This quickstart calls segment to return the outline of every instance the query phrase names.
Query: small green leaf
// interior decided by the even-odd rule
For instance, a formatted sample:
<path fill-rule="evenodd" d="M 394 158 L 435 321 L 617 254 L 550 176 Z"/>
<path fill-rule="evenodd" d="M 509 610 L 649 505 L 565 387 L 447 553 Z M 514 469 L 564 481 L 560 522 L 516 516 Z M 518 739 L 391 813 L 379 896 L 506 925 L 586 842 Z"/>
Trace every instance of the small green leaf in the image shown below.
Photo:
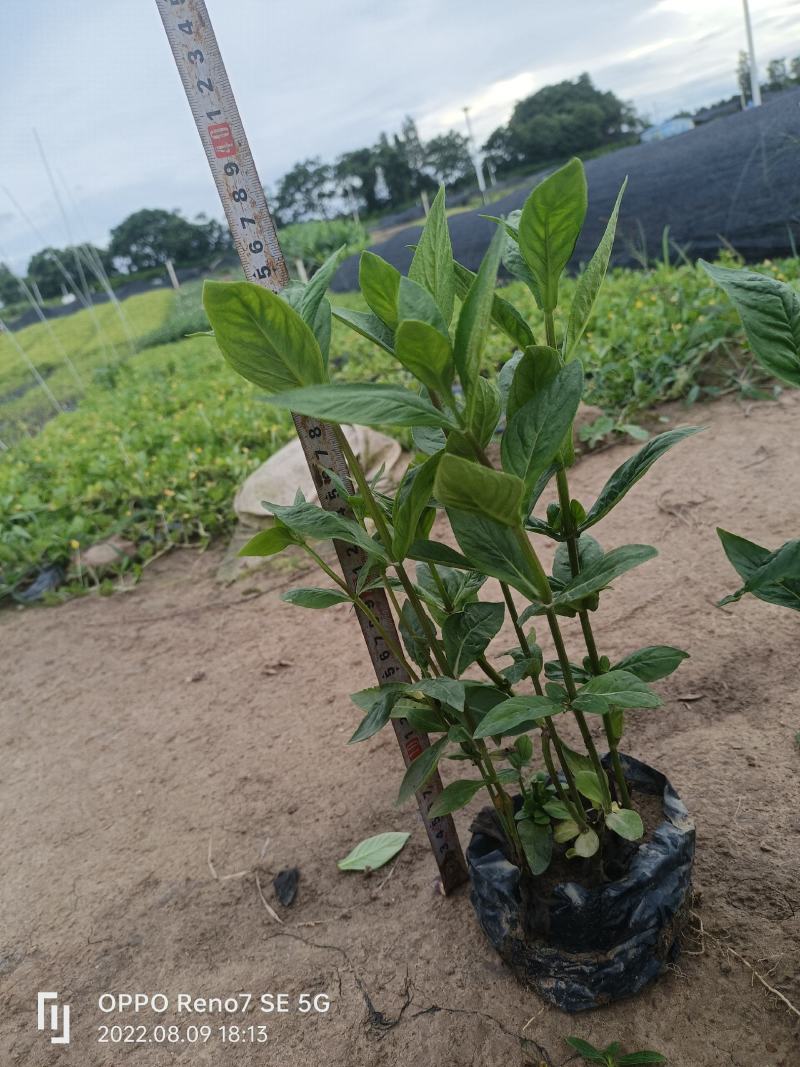
<path fill-rule="evenodd" d="M 535 187 L 526 201 L 519 220 L 519 246 L 534 280 L 533 292 L 539 306 L 544 312 L 551 312 L 557 307 L 559 279 L 571 257 L 584 222 L 588 204 L 586 180 L 583 165 L 578 159 L 573 159 Z"/>
<path fill-rule="evenodd" d="M 598 561 L 603 557 L 604 553 L 602 548 L 596 540 L 587 533 L 578 537 L 578 551 L 580 570 L 584 570 Z M 552 572 L 553 578 L 565 585 L 569 583 L 573 577 L 567 544 L 563 542 L 558 545 L 554 558 Z"/>
<path fill-rule="evenodd" d="M 439 762 L 449 741 L 446 735 L 426 748 L 422 752 L 409 766 L 401 784 L 396 804 L 400 805 L 404 803 L 418 791 L 424 787 L 436 771 Z"/>
<path fill-rule="evenodd" d="M 446 326 L 450 323 L 453 313 L 456 283 L 454 272 L 451 242 L 447 222 L 445 203 L 445 188 L 441 185 L 431 205 L 426 223 L 414 253 L 408 274 L 409 278 L 421 285 L 432 295 L 443 316 Z"/>
<path fill-rule="evenodd" d="M 401 276 L 398 300 L 398 321 L 415 320 L 424 322 L 436 329 L 449 342 L 449 335 L 448 326 L 439 307 L 431 294 L 426 288 L 409 278 Z"/>
<path fill-rule="evenodd" d="M 479 375 L 474 384 L 474 400 L 469 417 L 468 430 L 477 441 L 483 449 L 491 442 L 500 419 L 502 407 L 500 394 L 495 383 Z M 475 455 L 471 450 L 470 455 Z"/>
<path fill-rule="evenodd" d="M 464 683 L 456 679 L 445 677 L 438 677 L 434 678 L 424 678 L 417 682 L 406 686 L 407 693 L 411 696 L 422 694 L 460 712 L 464 710 L 465 696 L 465 687 Z"/>
<path fill-rule="evenodd" d="M 663 703 L 660 697 L 650 689 L 647 684 L 628 671 L 612 670 L 605 674 L 591 678 L 578 692 L 582 694 L 592 694 L 601 696 L 611 705 L 623 708 L 657 708 Z"/>
<path fill-rule="evenodd" d="M 423 539 L 419 539 L 413 542 L 407 554 L 412 559 L 425 562 L 444 565 L 465 570 L 471 570 L 474 566 L 467 558 L 444 544 Z"/>
<path fill-rule="evenodd" d="M 313 332 L 327 290 L 332 279 L 346 250 L 344 245 L 328 257 L 315 273 L 310 281 L 304 287 L 296 309 Z"/>
<path fill-rule="evenodd" d="M 582 531 L 591 527 L 608 513 L 647 472 L 656 460 L 677 443 L 700 431 L 695 427 L 684 427 L 668 431 L 653 438 L 638 452 L 619 467 L 611 476 L 604 486 L 580 527 Z"/>
<path fill-rule="evenodd" d="M 588 829 L 579 834 L 575 841 L 572 851 L 577 855 L 583 858 L 589 858 L 597 853 L 599 849 L 599 839 L 597 834 L 592 829 Z"/>
<path fill-rule="evenodd" d="M 752 271 L 715 266 L 701 259 L 698 263 L 714 281 L 724 289 L 741 317 L 749 343 L 757 359 L 770 374 L 794 386 L 800 386 L 800 297 L 791 285 Z"/>
<path fill-rule="evenodd" d="M 550 825 L 542 825 L 535 823 L 527 818 L 517 823 L 517 829 L 526 859 L 533 875 L 537 876 L 543 873 L 548 867 L 551 861 L 553 837 Z"/>
<path fill-rule="evenodd" d="M 418 427 L 412 428 L 412 437 L 415 449 L 427 455 L 433 455 L 444 449 L 447 442 L 444 432 L 440 428 Z"/>
<path fill-rule="evenodd" d="M 286 506 L 266 501 L 262 502 L 265 508 L 271 512 L 283 524 L 301 537 L 320 540 L 337 540 L 356 545 L 368 554 L 384 562 L 388 562 L 388 557 L 382 548 L 356 521 L 325 510 L 304 500 L 300 500 L 295 504 Z"/>
<path fill-rule="evenodd" d="M 512 735 L 531 728 L 538 720 L 560 714 L 564 709 L 562 705 L 544 696 L 532 695 L 520 695 L 504 700 L 489 711 L 478 726 L 473 735 L 477 739 L 488 737 Z"/>
<path fill-rule="evenodd" d="M 575 783 L 580 793 L 592 802 L 596 806 L 602 808 L 605 796 L 603 786 L 595 772 L 583 770 L 578 772 L 575 776 Z"/>
<path fill-rule="evenodd" d="M 404 832 L 387 832 L 368 838 L 361 842 L 343 859 L 337 863 L 338 868 L 344 871 L 348 870 L 363 871 L 368 869 L 375 870 L 381 867 L 391 860 L 404 846 L 410 837 L 410 833 Z"/>
<path fill-rule="evenodd" d="M 773 552 L 745 539 L 718 528 L 717 532 L 729 560 L 746 583 L 736 592 L 720 601 L 720 605 L 735 602 L 748 592 L 768 603 L 800 611 L 800 540 L 789 541 Z"/>
<path fill-rule="evenodd" d="M 575 838 L 580 832 L 580 826 L 573 820 L 570 818 L 559 821 L 555 826 L 553 833 L 555 843 L 565 844 Z"/>
<path fill-rule="evenodd" d="M 532 400 L 554 380 L 561 368 L 561 358 L 556 349 L 541 345 L 531 347 L 526 350 L 516 366 L 509 390 L 507 401 L 507 415 L 510 421 L 520 409 Z"/>
<path fill-rule="evenodd" d="M 339 603 L 350 602 L 352 597 L 342 591 L 334 589 L 312 588 L 296 588 L 288 590 L 281 595 L 282 601 L 306 608 L 317 609 L 323 609 Z"/>
<path fill-rule="evenodd" d="M 333 316 L 348 326 L 360 335 L 375 343 L 389 353 L 394 355 L 394 338 L 393 331 L 376 315 L 369 312 L 358 311 L 342 307 L 333 307 Z"/>
<path fill-rule="evenodd" d="M 407 600 L 402 607 L 398 624 L 399 630 L 406 650 L 416 664 L 426 670 L 430 662 L 430 650 L 426 634 L 413 607 Z"/>
<path fill-rule="evenodd" d="M 607 700 L 603 697 L 596 694 L 588 693 L 582 691 L 571 701 L 571 706 L 575 709 L 586 713 L 603 715 L 610 711 L 610 706 Z"/>
<path fill-rule="evenodd" d="M 499 631 L 502 625 L 505 611 L 504 604 L 470 603 L 461 611 L 451 615 L 446 619 L 442 628 L 442 634 L 446 656 L 453 673 L 458 676 L 483 653 L 491 640 Z"/>
<path fill-rule="evenodd" d="M 555 596 L 554 601 L 555 606 L 573 605 L 590 595 L 605 588 L 617 577 L 657 556 L 656 548 L 644 545 L 626 545 L 609 551 L 574 578 Z"/>
<path fill-rule="evenodd" d="M 617 811 L 612 811 L 606 815 L 605 820 L 607 827 L 626 840 L 637 840 L 644 835 L 644 827 L 640 815 L 632 809 L 622 808 Z"/>
<path fill-rule="evenodd" d="M 353 695 L 352 700 L 361 707 L 361 700 L 369 695 L 373 695 L 373 701 L 367 714 L 348 742 L 352 744 L 369 738 L 381 730 L 389 721 L 393 708 L 405 693 L 406 688 L 404 684 L 389 683 L 382 686 L 378 689 L 367 690 Z"/>
<path fill-rule="evenodd" d="M 417 534 L 419 522 L 425 509 L 429 506 L 440 455 L 435 455 L 422 464 L 408 469 L 402 479 L 395 496 L 393 507 L 393 527 L 392 556 L 397 561 L 401 561 L 405 558 L 412 543 Z"/>
<path fill-rule="evenodd" d="M 535 343 L 533 334 L 526 320 L 512 304 L 501 297 L 495 292 L 492 304 L 491 317 L 493 324 L 504 332 L 512 341 L 519 350 Z M 476 274 L 459 263 L 454 262 L 457 295 L 463 301 L 475 279 Z"/>
<path fill-rule="evenodd" d="M 395 354 L 400 363 L 425 386 L 434 393 L 449 395 L 454 373 L 453 353 L 449 338 L 427 322 L 407 318 L 398 327 L 395 338 Z"/>
<path fill-rule="evenodd" d="M 576 1037 L 566 1037 L 566 1042 L 573 1048 L 586 1060 L 603 1065 L 603 1067 L 607 1067 L 606 1059 L 602 1052 L 588 1042 Z"/>
<path fill-rule="evenodd" d="M 475 380 L 480 373 L 483 351 L 487 340 L 493 305 L 494 292 L 504 237 L 502 231 L 498 228 L 473 282 L 464 300 L 459 317 L 456 331 L 454 351 L 456 367 L 467 398 L 467 413 L 469 418 L 471 396 Z"/>
<path fill-rule="evenodd" d="M 271 393 L 324 382 L 327 375 L 319 345 L 311 329 L 297 312 L 277 294 L 252 283 L 205 281 L 203 292 L 203 303 L 219 347 L 227 362 L 243 377 Z"/>
<path fill-rule="evenodd" d="M 359 286 L 368 305 L 375 315 L 392 330 L 396 329 L 398 322 L 397 306 L 401 275 L 396 268 L 375 254 L 366 250 L 361 253 L 359 265 Z"/>
<path fill-rule="evenodd" d="M 436 818 L 450 814 L 462 808 L 472 800 L 475 795 L 485 784 L 482 780 L 469 780 L 465 779 L 456 781 L 444 788 L 432 805 L 429 812 L 429 817 Z"/>
<path fill-rule="evenodd" d="M 516 476 L 497 471 L 453 455 L 444 454 L 437 470 L 433 494 L 447 507 L 476 514 L 507 526 L 519 525 L 524 484 Z"/>
<path fill-rule="evenodd" d="M 616 1063 L 616 1067 L 640 1067 L 640 1065 L 657 1064 L 662 1064 L 667 1062 L 666 1058 L 658 1052 L 647 1050 L 624 1055 L 618 1058 Z"/>
<path fill-rule="evenodd" d="M 666 677 L 677 669 L 681 662 L 690 655 L 686 652 L 671 646 L 649 646 L 640 649 L 616 663 L 613 669 L 627 671 L 635 675 L 644 682 L 651 682 Z"/>
<path fill-rule="evenodd" d="M 366 426 L 421 426 L 447 428 L 455 428 L 450 419 L 438 410 L 427 400 L 413 392 L 400 386 L 375 383 L 346 383 L 334 385 L 316 385 L 301 389 L 290 389 L 268 399 L 269 403 L 286 410 L 336 423 L 350 423 Z"/>
<path fill-rule="evenodd" d="M 470 569 L 475 569 L 509 584 L 532 600 L 549 599 L 549 590 L 537 583 L 537 576 L 533 575 L 528 561 L 513 529 L 483 516 L 454 508 L 448 508 L 448 517 L 457 542 L 467 558 Z"/>
<path fill-rule="evenodd" d="M 246 557 L 250 556 L 265 557 L 277 554 L 290 545 L 300 543 L 300 539 L 293 534 L 286 526 L 276 522 L 276 525 L 261 531 L 248 541 L 246 545 L 238 552 L 239 556 Z"/>

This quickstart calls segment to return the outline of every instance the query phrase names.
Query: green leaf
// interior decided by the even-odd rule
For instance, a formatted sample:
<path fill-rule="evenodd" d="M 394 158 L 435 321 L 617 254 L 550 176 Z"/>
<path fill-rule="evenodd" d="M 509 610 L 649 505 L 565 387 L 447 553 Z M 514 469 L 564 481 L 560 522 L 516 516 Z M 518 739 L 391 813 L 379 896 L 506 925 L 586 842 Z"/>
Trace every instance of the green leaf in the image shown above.
<path fill-rule="evenodd" d="M 522 315 L 512 304 L 501 297 L 495 292 L 492 304 L 491 316 L 492 322 L 510 338 L 517 348 L 522 349 L 535 343 L 533 334 L 528 324 Z M 462 265 L 454 261 L 457 296 L 463 301 L 475 279 L 475 273 Z"/>
<path fill-rule="evenodd" d="M 395 354 L 400 363 L 416 378 L 432 392 L 449 395 L 454 375 L 453 353 L 449 338 L 427 322 L 413 319 L 405 319 L 398 327 L 395 338 Z"/>
<path fill-rule="evenodd" d="M 637 676 L 641 681 L 650 682 L 666 677 L 678 668 L 681 662 L 690 655 L 686 652 L 671 646 L 647 646 L 625 657 L 614 665 L 614 670 L 621 670 L 629 672 Z"/>
<path fill-rule="evenodd" d="M 310 328 L 314 331 L 320 309 L 324 298 L 331 281 L 347 248 L 343 246 L 328 257 L 315 273 L 303 290 L 296 309 Z"/>
<path fill-rule="evenodd" d="M 625 545 L 607 552 L 599 559 L 585 568 L 578 576 L 570 581 L 554 598 L 554 604 L 558 606 L 574 604 L 586 597 L 605 588 L 616 578 L 656 556 L 657 552 L 655 548 L 645 545 Z"/>
<path fill-rule="evenodd" d="M 800 297 L 791 285 L 752 271 L 715 266 L 701 259 L 698 263 L 714 281 L 724 289 L 741 317 L 750 346 L 761 365 L 772 375 L 794 386 L 800 386 Z"/>
<path fill-rule="evenodd" d="M 430 650 L 426 634 L 413 607 L 407 600 L 402 606 L 398 626 L 406 650 L 416 664 L 423 668 L 428 668 L 430 661 Z"/>
<path fill-rule="evenodd" d="M 620 808 L 619 810 L 608 813 L 605 817 L 607 827 L 624 839 L 633 841 L 641 838 L 644 834 L 644 827 L 640 815 L 632 809 L 626 808 Z"/>
<path fill-rule="evenodd" d="M 448 326 L 435 300 L 425 287 L 406 277 L 401 277 L 398 300 L 398 321 L 411 320 L 417 320 L 425 322 L 437 330 L 449 341 L 449 333 Z"/>
<path fill-rule="evenodd" d="M 414 427 L 412 430 L 412 437 L 415 448 L 420 452 L 429 455 L 433 455 L 445 448 L 447 442 L 447 438 L 442 430 L 438 428 L 420 427 Z"/>
<path fill-rule="evenodd" d="M 514 373 L 507 400 L 507 414 L 509 421 L 524 406 L 533 399 L 553 381 L 561 369 L 561 358 L 557 350 L 544 345 L 527 348 Z"/>
<path fill-rule="evenodd" d="M 603 1067 L 607 1067 L 606 1059 L 602 1052 L 588 1042 L 576 1037 L 566 1037 L 566 1042 L 578 1052 L 585 1060 L 603 1065 Z"/>
<path fill-rule="evenodd" d="M 361 842 L 343 859 L 339 861 L 337 865 L 340 870 L 348 870 L 363 871 L 367 869 L 375 870 L 386 864 L 404 847 L 410 836 L 408 832 L 387 832 L 368 838 Z"/>
<path fill-rule="evenodd" d="M 317 609 L 323 609 L 339 603 L 350 602 L 352 597 L 340 590 L 309 587 L 311 588 L 296 588 L 288 590 L 281 595 L 282 601 L 306 608 Z"/>
<path fill-rule="evenodd" d="M 277 554 L 290 545 L 299 543 L 299 539 L 284 525 L 277 522 L 274 526 L 261 531 L 248 541 L 246 545 L 238 552 L 239 556 L 245 557 L 250 556 L 265 557 Z"/>
<path fill-rule="evenodd" d="M 541 874 L 548 868 L 551 859 L 553 838 L 551 825 L 541 825 L 526 819 L 517 823 L 517 829 L 524 853 L 532 874 L 536 876 Z"/>
<path fill-rule="evenodd" d="M 573 159 L 535 187 L 526 201 L 519 220 L 519 247 L 534 279 L 534 295 L 540 308 L 545 312 L 552 312 L 557 306 L 559 279 L 572 255 L 586 215 L 588 201 L 585 173 L 581 160 Z"/>
<path fill-rule="evenodd" d="M 464 556 L 444 544 L 427 540 L 421 539 L 413 542 L 407 554 L 412 559 L 419 561 L 436 564 L 440 564 L 464 570 L 473 570 L 473 564 Z"/>
<path fill-rule="evenodd" d="M 392 556 L 397 561 L 401 561 L 405 558 L 412 543 L 417 534 L 419 522 L 430 501 L 437 468 L 440 459 L 440 455 L 435 455 L 420 465 L 409 468 L 404 475 L 396 494 L 393 506 L 393 533 Z"/>
<path fill-rule="evenodd" d="M 619 467 L 611 476 L 604 486 L 580 527 L 581 531 L 588 529 L 606 515 L 622 499 L 638 480 L 644 476 L 656 460 L 677 443 L 699 431 L 698 427 L 682 427 L 665 432 L 653 438 L 638 452 Z"/>
<path fill-rule="evenodd" d="M 503 240 L 503 231 L 498 228 L 473 282 L 464 300 L 459 317 L 456 331 L 454 351 L 456 367 L 467 398 L 467 413 L 469 418 L 471 398 L 475 381 L 480 372 L 483 352 L 487 340 L 492 311 L 494 293 Z"/>
<path fill-rule="evenodd" d="M 435 818 L 450 814 L 462 808 L 470 802 L 478 791 L 484 786 L 483 780 L 469 780 L 465 779 L 456 781 L 447 786 L 436 799 L 429 810 L 429 817 Z"/>
<path fill-rule="evenodd" d="M 523 482 L 517 477 L 485 467 L 453 455 L 444 454 L 439 464 L 434 485 L 434 493 L 438 500 L 447 507 L 469 512 L 508 526 L 520 525 Z"/>
<path fill-rule="evenodd" d="M 543 696 L 533 695 L 520 695 L 504 700 L 489 711 L 478 726 L 473 735 L 476 739 L 517 733 L 531 728 L 540 719 L 550 717 L 563 712 L 563 706 Z"/>
<path fill-rule="evenodd" d="M 341 307 L 333 307 L 333 316 L 348 326 L 360 335 L 375 343 L 389 353 L 394 355 L 394 338 L 393 331 L 379 318 L 374 314 Z"/>
<path fill-rule="evenodd" d="M 206 280 L 203 291 L 203 303 L 217 342 L 226 361 L 243 377 L 271 393 L 324 382 L 327 376 L 320 347 L 311 329 L 297 312 L 277 294 L 249 282 L 225 283 Z"/>
<path fill-rule="evenodd" d="M 591 714 L 598 714 L 602 715 L 610 712 L 610 706 L 607 700 L 601 696 L 596 694 L 580 692 L 572 701 L 571 704 L 574 709 Z"/>
<path fill-rule="evenodd" d="M 363 549 L 367 554 L 388 563 L 388 557 L 382 548 L 356 521 L 325 510 L 301 499 L 295 504 L 286 506 L 264 501 L 264 506 L 289 529 L 304 537 L 320 540 L 337 540 L 356 545 Z"/>
<path fill-rule="evenodd" d="M 446 215 L 444 186 L 440 186 L 429 211 L 425 226 L 415 250 L 408 274 L 410 278 L 426 288 L 431 293 L 442 313 L 446 324 L 450 323 L 454 307 L 455 289 L 452 250 Z"/>
<path fill-rule="evenodd" d="M 404 426 L 455 427 L 448 417 L 439 411 L 426 399 L 400 386 L 372 383 L 347 383 L 334 385 L 315 385 L 301 389 L 291 389 L 269 398 L 268 402 L 283 409 L 337 423 L 350 423 L 367 426 Z"/>
<path fill-rule="evenodd" d="M 662 1064 L 667 1062 L 666 1058 L 658 1052 L 647 1050 L 642 1051 L 624 1055 L 617 1060 L 616 1067 L 639 1067 L 639 1065 L 656 1064 Z"/>
<path fill-rule="evenodd" d="M 531 600 L 547 599 L 550 593 L 537 582 L 537 575 L 531 573 L 530 565 L 513 529 L 481 515 L 471 513 L 454 508 L 448 508 L 448 516 L 455 538 L 468 561 L 469 566 L 512 586 Z"/>
<path fill-rule="evenodd" d="M 578 692 L 602 696 L 611 705 L 623 708 L 655 708 L 663 703 L 660 697 L 649 688 L 647 684 L 628 671 L 612 670 L 605 674 L 592 677 Z"/>
<path fill-rule="evenodd" d="M 597 541 L 589 535 L 583 535 L 578 538 L 578 553 L 581 572 L 601 559 L 604 554 L 603 549 Z M 554 558 L 552 572 L 553 578 L 564 584 L 570 583 L 573 577 L 569 556 L 569 552 L 567 544 L 563 542 L 558 545 Z"/>
<path fill-rule="evenodd" d="M 717 532 L 729 560 L 745 583 L 737 592 L 720 601 L 720 605 L 735 602 L 747 593 L 751 593 L 758 598 L 768 603 L 800 611 L 800 540 L 788 541 L 775 552 L 719 528 Z"/>
<path fill-rule="evenodd" d="M 465 684 L 457 679 L 446 677 L 437 677 L 435 678 L 424 678 L 417 682 L 408 684 L 405 689 L 410 697 L 420 694 L 436 700 L 445 705 L 458 711 L 463 711 L 465 702 Z"/>
<path fill-rule="evenodd" d="M 592 829 L 588 829 L 580 834 L 575 840 L 574 847 L 566 854 L 569 856 L 571 852 L 583 858 L 589 858 L 597 853 L 599 849 L 599 839 L 597 834 Z"/>
<path fill-rule="evenodd" d="M 607 271 L 614 241 L 620 206 L 628 181 L 627 176 L 621 187 L 603 236 L 593 256 L 585 270 L 578 279 L 571 307 L 564 339 L 563 351 L 565 362 L 570 360 L 590 320 Z"/>
<path fill-rule="evenodd" d="M 492 639 L 501 629 L 505 612 L 504 604 L 477 603 L 466 604 L 464 610 L 448 616 L 442 628 L 442 634 L 446 656 L 454 674 L 458 676 L 482 654 Z"/>
<path fill-rule="evenodd" d="M 395 705 L 405 693 L 407 687 L 403 684 L 390 683 L 382 686 L 377 690 L 367 690 L 354 695 L 353 699 L 355 703 L 360 704 L 356 698 L 362 698 L 369 694 L 374 694 L 374 699 L 367 714 L 348 742 L 352 744 L 367 739 L 381 730 L 388 722 Z"/>
<path fill-rule="evenodd" d="M 478 442 L 483 449 L 491 442 L 500 419 L 502 407 L 500 394 L 496 385 L 492 381 L 480 375 L 474 382 L 474 400 L 469 417 L 468 430 Z"/>
<path fill-rule="evenodd" d="M 361 255 L 359 263 L 359 286 L 366 302 L 374 314 L 391 330 L 396 329 L 398 322 L 398 313 L 397 308 L 401 274 L 396 268 L 374 253 L 364 250 Z"/>
<path fill-rule="evenodd" d="M 580 832 L 580 826 L 570 818 L 559 821 L 554 828 L 554 841 L 560 844 L 564 844 L 574 839 Z"/>
<path fill-rule="evenodd" d="M 504 470 L 522 479 L 528 494 L 559 452 L 576 414 L 583 387 L 583 371 L 579 362 L 574 361 L 561 369 L 554 378 L 519 409 L 510 420 L 503 435 L 501 447 L 501 457 Z"/>
<path fill-rule="evenodd" d="M 449 741 L 446 735 L 426 748 L 409 766 L 402 781 L 396 804 L 401 805 L 426 785 L 436 771 L 439 762 Z"/>
<path fill-rule="evenodd" d="M 575 776 L 575 783 L 579 792 L 588 799 L 596 806 L 602 808 L 604 801 L 604 791 L 603 786 L 595 772 L 583 770 L 578 772 Z"/>
<path fill-rule="evenodd" d="M 507 411 L 509 395 L 514 375 L 520 362 L 524 357 L 524 351 L 516 351 L 502 366 L 497 376 L 497 382 L 501 400 L 501 407 L 503 412 Z"/>

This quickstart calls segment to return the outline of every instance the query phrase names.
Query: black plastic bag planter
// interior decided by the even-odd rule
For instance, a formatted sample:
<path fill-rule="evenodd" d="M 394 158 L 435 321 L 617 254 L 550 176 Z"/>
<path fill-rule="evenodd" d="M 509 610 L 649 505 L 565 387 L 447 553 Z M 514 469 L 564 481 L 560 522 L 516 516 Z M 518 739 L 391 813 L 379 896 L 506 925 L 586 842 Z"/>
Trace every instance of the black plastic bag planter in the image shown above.
<path fill-rule="evenodd" d="M 478 829 L 474 833 L 466 855 L 472 884 L 471 900 L 484 933 L 517 978 L 551 1003 L 568 1012 L 586 1011 L 635 994 L 657 977 L 678 954 L 678 939 L 688 913 L 696 832 L 686 808 L 664 775 L 645 764 L 622 754 L 625 775 L 634 790 L 662 798 L 664 818 L 647 841 L 637 849 L 623 878 L 590 889 L 573 882 L 558 883 L 544 896 L 536 896 L 536 883 L 523 912 L 519 869 L 501 853 L 496 839 Z"/>

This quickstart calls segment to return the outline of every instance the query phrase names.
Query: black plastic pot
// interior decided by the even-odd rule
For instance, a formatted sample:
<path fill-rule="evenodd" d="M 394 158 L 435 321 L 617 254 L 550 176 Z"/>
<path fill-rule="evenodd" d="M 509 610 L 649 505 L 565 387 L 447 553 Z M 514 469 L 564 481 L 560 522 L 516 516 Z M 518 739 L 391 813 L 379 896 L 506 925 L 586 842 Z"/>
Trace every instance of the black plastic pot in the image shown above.
<path fill-rule="evenodd" d="M 518 979 L 562 1010 L 576 1012 L 598 1007 L 635 994 L 657 977 L 678 953 L 678 938 L 688 914 L 696 832 L 687 810 L 665 776 L 631 757 L 621 756 L 627 779 L 636 792 L 662 797 L 664 820 L 634 854 L 623 877 L 590 889 L 573 882 L 558 883 L 544 895 L 537 895 L 537 879 L 521 892 L 519 869 L 504 856 L 496 838 L 479 830 L 474 833 L 466 855 L 472 883 L 471 900 L 484 933 Z"/>

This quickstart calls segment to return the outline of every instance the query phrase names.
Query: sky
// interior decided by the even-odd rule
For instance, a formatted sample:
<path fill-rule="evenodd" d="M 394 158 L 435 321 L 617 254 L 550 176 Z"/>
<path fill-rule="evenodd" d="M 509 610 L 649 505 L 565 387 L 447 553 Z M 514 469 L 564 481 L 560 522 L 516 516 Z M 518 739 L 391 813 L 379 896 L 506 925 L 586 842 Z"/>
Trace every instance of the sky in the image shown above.
<path fill-rule="evenodd" d="M 326 159 L 373 142 L 381 131 L 395 132 L 406 114 L 413 116 L 425 138 L 452 127 L 463 131 L 463 106 L 468 105 L 478 141 L 507 119 L 516 101 L 543 85 L 589 71 L 599 89 L 612 90 L 656 122 L 684 108 L 695 108 L 736 93 L 735 66 L 745 39 L 741 0 L 504 0 L 496 6 L 474 0 L 405 0 L 397 5 L 365 0 L 294 0 L 206 0 L 262 180 L 269 187 L 298 160 L 318 155 Z M 35 128 L 54 171 L 73 239 L 106 244 L 110 228 L 139 207 L 180 208 L 189 218 L 200 212 L 222 218 L 216 194 L 160 21 L 154 0 L 1 0 L 0 19 L 0 256 L 19 271 L 42 244 L 64 245 L 69 238 L 36 146 Z M 763 71 L 769 58 L 800 55 L 800 0 L 750 0 L 758 61 Z M 31 222 L 23 220 L 6 189 Z"/>

